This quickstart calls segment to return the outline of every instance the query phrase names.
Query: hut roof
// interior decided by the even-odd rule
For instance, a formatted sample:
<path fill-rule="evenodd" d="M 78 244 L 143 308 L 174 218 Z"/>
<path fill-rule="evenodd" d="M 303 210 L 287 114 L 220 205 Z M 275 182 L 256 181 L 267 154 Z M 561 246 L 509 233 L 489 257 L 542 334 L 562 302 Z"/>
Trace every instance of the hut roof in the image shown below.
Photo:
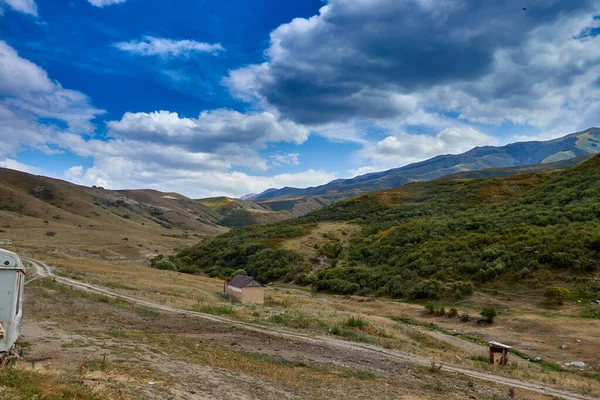
<path fill-rule="evenodd" d="M 510 349 L 513 347 L 500 343 L 501 342 L 490 341 L 489 344 L 492 347 L 502 348 L 506 349 Z"/>
<path fill-rule="evenodd" d="M 232 286 L 238 288 L 242 288 L 248 286 L 254 287 L 263 286 L 263 285 L 256 281 L 253 277 L 244 275 L 236 275 L 228 281 L 227 285 Z"/>

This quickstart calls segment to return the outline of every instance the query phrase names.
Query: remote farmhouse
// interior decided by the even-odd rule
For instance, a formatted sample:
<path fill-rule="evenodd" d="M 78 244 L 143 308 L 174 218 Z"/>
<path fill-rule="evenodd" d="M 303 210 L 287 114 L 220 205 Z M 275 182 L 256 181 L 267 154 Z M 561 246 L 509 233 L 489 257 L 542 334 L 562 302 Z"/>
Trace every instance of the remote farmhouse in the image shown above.
<path fill-rule="evenodd" d="M 224 283 L 224 292 L 230 300 L 242 303 L 253 303 L 264 304 L 264 286 L 258 282 L 253 277 L 242 275 L 237 275 L 232 278 L 227 278 Z"/>

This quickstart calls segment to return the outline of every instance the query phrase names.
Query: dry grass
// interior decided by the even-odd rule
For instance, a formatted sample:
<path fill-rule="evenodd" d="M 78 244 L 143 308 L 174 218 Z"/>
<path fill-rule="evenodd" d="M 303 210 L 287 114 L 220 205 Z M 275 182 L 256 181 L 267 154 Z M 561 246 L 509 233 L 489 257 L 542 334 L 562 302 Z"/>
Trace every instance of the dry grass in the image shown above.
<path fill-rule="evenodd" d="M 366 398 L 389 399 L 463 399 L 475 395 L 480 399 L 497 399 L 507 392 L 507 388 L 483 382 L 470 384 L 460 377 L 442 372 L 431 374 L 428 369 L 390 363 L 364 355 L 357 357 L 328 349 L 198 321 L 181 316 L 162 314 L 152 317 L 146 316 L 144 310 L 121 302 L 106 302 L 95 296 L 42 281 L 38 281 L 28 288 L 29 296 L 26 308 L 29 325 L 46 327 L 25 356 L 28 360 L 47 353 L 49 343 L 73 343 L 58 352 L 51 353 L 51 360 L 36 363 L 37 371 L 52 370 L 51 375 L 65 381 L 72 380 L 109 396 L 100 398 L 136 398 L 151 399 L 174 398 L 303 398 L 324 399 L 337 398 L 362 399 Z M 544 396 L 519 392 L 521 399 L 548 399 Z M 372 327 L 370 323 L 361 325 L 358 329 Z M 60 381 L 54 381 L 59 388 Z"/>
<path fill-rule="evenodd" d="M 410 352 L 424 358 L 435 358 L 444 364 L 479 369 L 484 369 L 508 376 L 529 379 L 552 384 L 578 391 L 600 393 L 600 382 L 574 373 L 555 371 L 512 355 L 510 368 L 501 369 L 483 364 L 476 358 L 488 354 L 484 345 L 430 329 L 425 326 L 432 323 L 449 331 L 455 330 L 465 335 L 483 340 L 497 340 L 511 345 L 532 358 L 539 356 L 545 361 L 562 363 L 582 360 L 592 366 L 598 365 L 597 347 L 599 343 L 600 321 L 557 315 L 547 316 L 535 312 L 514 312 L 501 314 L 494 325 L 479 325 L 475 322 L 465 323 L 446 317 L 433 317 L 425 314 L 421 305 L 390 301 L 365 301 L 361 298 L 321 295 L 315 295 L 305 290 L 289 286 L 266 288 L 266 306 L 235 304 L 227 307 L 228 315 L 242 320 L 300 330 L 317 334 L 331 334 L 356 341 L 361 341 Z M 222 281 L 214 279 L 140 267 L 127 267 L 106 263 L 80 263 L 63 259 L 63 273 L 81 280 L 106 286 L 118 291 L 176 307 L 190 309 L 212 308 L 220 309 L 225 302 L 216 294 L 222 290 Z M 486 295 L 482 297 L 474 296 L 464 307 L 458 306 L 461 312 L 465 310 L 474 315 L 478 314 L 476 306 L 487 305 L 492 299 Z M 365 322 L 363 327 L 348 326 L 347 320 L 353 317 Z M 395 322 L 399 318 L 414 320 L 416 325 Z M 564 342 L 570 347 L 565 350 L 558 349 Z M 477 304 L 478 299 L 485 303 Z"/>

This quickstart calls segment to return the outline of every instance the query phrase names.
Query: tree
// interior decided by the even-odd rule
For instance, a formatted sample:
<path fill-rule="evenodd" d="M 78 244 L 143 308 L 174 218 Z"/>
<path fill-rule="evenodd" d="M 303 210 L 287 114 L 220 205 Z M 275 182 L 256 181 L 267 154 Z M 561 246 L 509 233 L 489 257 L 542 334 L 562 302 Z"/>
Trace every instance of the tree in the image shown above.
<path fill-rule="evenodd" d="M 547 288 L 543 296 L 550 301 L 554 301 L 560 305 L 564 304 L 564 301 L 569 297 L 570 293 L 568 289 L 558 286 L 552 286 Z"/>
<path fill-rule="evenodd" d="M 484 321 L 492 325 L 495 319 L 498 314 L 498 311 L 493 307 L 487 307 L 482 310 L 480 314 L 483 318 Z"/>
<path fill-rule="evenodd" d="M 241 269 L 239 269 L 234 272 L 233 276 L 240 275 L 247 275 L 249 274 L 245 271 L 247 270 Z"/>

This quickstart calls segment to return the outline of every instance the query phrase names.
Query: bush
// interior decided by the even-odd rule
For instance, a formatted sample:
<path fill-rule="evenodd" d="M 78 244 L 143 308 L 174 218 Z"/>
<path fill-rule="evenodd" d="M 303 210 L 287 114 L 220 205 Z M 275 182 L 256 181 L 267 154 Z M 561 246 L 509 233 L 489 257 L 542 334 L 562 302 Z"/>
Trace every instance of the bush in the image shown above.
<path fill-rule="evenodd" d="M 246 270 L 243 269 L 240 269 L 236 270 L 233 274 L 233 276 L 239 275 L 243 275 L 247 276 L 248 274 Z"/>
<path fill-rule="evenodd" d="M 446 315 L 446 311 L 444 307 L 443 306 L 441 307 L 440 308 L 436 310 L 435 314 L 439 316 L 443 316 Z"/>
<path fill-rule="evenodd" d="M 46 236 L 48 236 L 53 237 L 57 235 L 57 233 L 53 231 L 48 231 L 47 233 L 46 231 Z"/>
<path fill-rule="evenodd" d="M 554 301 L 559 304 L 562 305 L 569 296 L 571 292 L 567 289 L 559 286 L 552 286 L 547 288 L 543 296 L 550 301 Z"/>
<path fill-rule="evenodd" d="M 458 316 L 458 310 L 454 307 L 449 310 L 448 315 L 449 318 L 454 318 Z"/>
<path fill-rule="evenodd" d="M 426 312 L 430 314 L 434 314 L 436 309 L 436 307 L 435 303 L 431 302 L 427 302 L 424 307 Z"/>
<path fill-rule="evenodd" d="M 480 314 L 483 318 L 483 321 L 490 324 L 493 324 L 495 319 L 498 314 L 498 311 L 493 307 L 487 307 L 482 310 Z"/>
<path fill-rule="evenodd" d="M 349 282 L 338 278 L 333 279 L 325 280 L 317 282 L 316 289 L 320 291 L 329 291 L 334 293 L 343 294 L 353 294 L 357 292 L 360 288 L 359 284 Z"/>
<path fill-rule="evenodd" d="M 341 254 L 343 250 L 343 246 L 342 245 L 339 241 L 334 241 L 336 242 L 330 242 L 326 243 L 318 250 L 318 254 L 324 256 L 325 256 L 331 259 L 337 259 L 340 254 Z"/>
<path fill-rule="evenodd" d="M 175 264 L 167 259 L 161 259 L 159 260 L 153 264 L 153 267 L 160 270 L 166 270 L 175 271 L 177 270 Z"/>

